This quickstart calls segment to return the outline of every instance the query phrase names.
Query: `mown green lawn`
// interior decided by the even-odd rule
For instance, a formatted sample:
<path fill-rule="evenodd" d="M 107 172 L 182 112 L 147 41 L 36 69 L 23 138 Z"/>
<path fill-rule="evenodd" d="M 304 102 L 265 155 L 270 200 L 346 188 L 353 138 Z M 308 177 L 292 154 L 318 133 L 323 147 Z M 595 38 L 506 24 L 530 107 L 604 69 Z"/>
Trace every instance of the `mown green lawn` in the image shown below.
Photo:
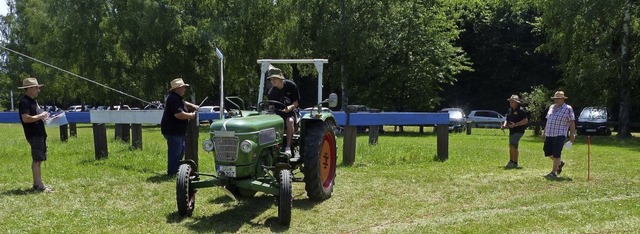
<path fill-rule="evenodd" d="M 587 146 L 585 137 L 579 137 L 571 150 L 564 152 L 565 168 L 559 180 L 548 180 L 543 177 L 551 170 L 551 161 L 542 157 L 542 140 L 527 133 L 520 143 L 520 169 L 504 170 L 508 157 L 508 135 L 497 129 L 473 129 L 473 135 L 450 134 L 449 160 L 442 162 L 435 160 L 437 138 L 431 133 L 419 134 L 414 127 L 410 133 L 388 133 L 380 136 L 378 145 L 368 146 L 368 135 L 359 135 L 355 166 L 338 168 L 335 190 L 332 198 L 320 203 L 311 202 L 306 195 L 302 183 L 295 183 L 292 222 L 289 228 L 277 225 L 277 211 L 273 197 L 262 194 L 253 199 L 238 202 L 228 199 L 219 188 L 199 189 L 194 217 L 179 218 L 175 202 L 175 180 L 163 175 L 166 169 L 166 144 L 157 127 L 148 126 L 143 129 L 143 150 L 131 150 L 128 144 L 109 139 L 109 158 L 95 161 L 92 132 L 89 125 L 79 126 L 78 138 L 70 138 L 68 142 L 60 142 L 58 128 L 49 128 L 49 158 L 43 169 L 45 183 L 52 185 L 56 192 L 48 194 L 29 192 L 32 180 L 28 145 L 19 124 L 0 124 L 0 163 L 3 169 L 0 173 L 0 225 L 3 233 L 138 233 L 219 232 L 257 233 L 274 232 L 305 233 L 624 233 L 640 231 L 640 175 L 639 171 L 640 139 L 618 140 L 614 137 L 591 137 L 591 180 L 587 180 Z M 200 150 L 200 171 L 214 171 L 212 156 Z M 342 140 L 340 136 L 338 163 L 342 162 Z M 206 135 L 206 128 L 201 128 L 201 141 Z M 113 139 L 114 132 L 111 127 L 107 135 Z"/>

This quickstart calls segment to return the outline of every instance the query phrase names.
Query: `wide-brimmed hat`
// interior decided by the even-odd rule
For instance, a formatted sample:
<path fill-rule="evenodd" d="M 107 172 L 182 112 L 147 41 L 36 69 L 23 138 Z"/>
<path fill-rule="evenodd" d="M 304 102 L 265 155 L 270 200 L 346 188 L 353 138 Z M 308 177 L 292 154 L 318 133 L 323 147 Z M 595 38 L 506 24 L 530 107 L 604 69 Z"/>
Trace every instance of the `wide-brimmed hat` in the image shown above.
<path fill-rule="evenodd" d="M 507 101 L 511 101 L 512 100 L 518 103 L 522 103 L 522 100 L 518 97 L 519 96 L 514 94 L 508 99 L 507 100 Z"/>
<path fill-rule="evenodd" d="M 568 99 L 568 97 L 566 97 L 563 91 L 558 91 L 556 92 L 555 92 L 554 96 L 551 97 L 551 99 Z"/>
<path fill-rule="evenodd" d="M 23 86 L 21 87 L 17 87 L 20 89 L 24 89 L 32 87 L 40 87 L 44 86 L 43 84 L 39 84 L 36 78 L 27 78 L 23 80 Z"/>
<path fill-rule="evenodd" d="M 281 69 L 271 66 L 270 66 L 268 71 L 267 73 L 267 77 L 266 79 L 268 80 L 272 78 L 276 78 L 284 80 L 285 79 L 284 77 Z"/>
<path fill-rule="evenodd" d="M 169 91 L 173 90 L 177 88 L 184 87 L 186 86 L 187 87 L 190 85 L 183 82 L 182 78 L 175 78 L 177 79 L 172 80 L 170 84 L 171 84 L 171 89 L 170 87 Z"/>

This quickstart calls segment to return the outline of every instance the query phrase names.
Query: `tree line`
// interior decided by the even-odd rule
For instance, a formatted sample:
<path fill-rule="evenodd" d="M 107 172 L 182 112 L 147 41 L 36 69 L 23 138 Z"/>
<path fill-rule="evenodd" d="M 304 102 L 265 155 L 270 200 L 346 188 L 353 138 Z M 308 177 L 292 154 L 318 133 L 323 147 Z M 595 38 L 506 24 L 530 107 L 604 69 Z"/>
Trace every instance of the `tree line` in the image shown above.
<path fill-rule="evenodd" d="M 216 0 L 187 1 L 153 0 L 126 1 L 116 0 L 51 1 L 37 0 L 8 0 L 10 13 L 0 18 L 1 45 L 148 101 L 162 100 L 171 79 L 181 77 L 192 85 L 190 91 L 198 102 L 207 96 L 215 102 L 219 94 L 219 61 L 214 52 L 217 47 L 225 54 L 225 96 L 239 96 L 253 104 L 257 100 L 260 68 L 256 60 L 264 58 L 329 58 L 324 73 L 323 93 L 336 92 L 341 94 L 341 104 L 363 104 L 389 111 L 436 111 L 443 107 L 453 106 L 474 109 L 507 110 L 506 98 L 513 94 L 535 94 L 538 99 L 560 89 L 565 91 L 576 109 L 587 106 L 607 106 L 621 122 L 620 136 L 629 136 L 627 123 L 640 113 L 639 95 L 632 91 L 638 88 L 637 63 L 638 32 L 637 3 L 629 0 L 533 0 L 482 0 L 346 1 L 312 0 L 308 1 L 274 0 L 242 1 Z M 39 100 L 43 102 L 65 106 L 73 104 L 117 104 L 144 105 L 138 101 L 7 51 L 0 48 L 1 106 L 8 107 L 8 90 L 14 90 L 26 76 L 34 76 L 47 85 Z M 315 104 L 317 78 L 314 65 L 281 65 L 287 77 L 298 83 L 303 94 L 302 107 Z"/>

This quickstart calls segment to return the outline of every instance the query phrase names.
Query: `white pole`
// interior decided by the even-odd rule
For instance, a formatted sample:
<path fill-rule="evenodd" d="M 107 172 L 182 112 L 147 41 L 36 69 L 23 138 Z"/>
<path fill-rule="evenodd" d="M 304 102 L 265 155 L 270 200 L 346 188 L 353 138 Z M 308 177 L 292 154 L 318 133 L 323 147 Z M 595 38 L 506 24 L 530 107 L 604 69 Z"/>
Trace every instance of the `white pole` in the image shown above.
<path fill-rule="evenodd" d="M 217 48 L 216 49 L 216 53 L 217 55 L 220 59 L 220 102 L 219 107 L 220 105 L 219 117 L 220 115 L 219 119 L 222 120 L 224 119 L 224 90 L 223 83 L 224 85 L 223 69 L 223 63 L 224 57 L 221 51 Z"/>
<path fill-rule="evenodd" d="M 13 90 L 11 90 L 10 93 L 10 99 L 11 107 L 11 111 L 14 111 L 14 107 L 13 96 Z"/>

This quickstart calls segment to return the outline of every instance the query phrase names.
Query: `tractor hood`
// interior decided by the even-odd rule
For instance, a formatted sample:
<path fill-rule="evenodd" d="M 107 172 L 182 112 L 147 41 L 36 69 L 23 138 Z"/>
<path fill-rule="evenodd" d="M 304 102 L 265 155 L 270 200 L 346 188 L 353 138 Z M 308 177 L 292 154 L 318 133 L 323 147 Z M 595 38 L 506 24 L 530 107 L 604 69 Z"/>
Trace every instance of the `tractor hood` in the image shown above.
<path fill-rule="evenodd" d="M 238 133 L 248 133 L 257 132 L 264 129 L 270 128 L 274 128 L 278 132 L 283 132 L 284 126 L 284 120 L 280 116 L 276 115 L 257 115 L 255 116 L 243 117 L 220 120 L 213 122 L 210 128 L 210 132 L 221 131 L 232 131 Z"/>

